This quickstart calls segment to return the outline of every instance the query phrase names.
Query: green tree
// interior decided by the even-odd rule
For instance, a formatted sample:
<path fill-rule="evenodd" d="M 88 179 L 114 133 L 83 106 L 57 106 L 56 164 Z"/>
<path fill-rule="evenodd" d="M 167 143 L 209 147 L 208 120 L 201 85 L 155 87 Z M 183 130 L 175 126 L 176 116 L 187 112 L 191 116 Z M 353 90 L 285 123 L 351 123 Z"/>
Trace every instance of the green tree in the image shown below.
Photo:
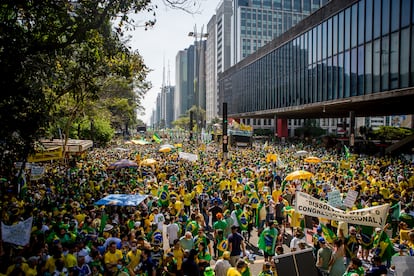
<path fill-rule="evenodd" d="M 147 11 L 153 14 L 157 7 L 148 0 L 124 0 L 56 1 L 52 0 L 36 1 L 17 1 L 5 0 L 0 6 L 0 59 L 2 63 L 0 67 L 0 84 L 2 91 L 0 98 L 0 117 L 2 121 L 0 149 L 0 168 L 8 173 L 15 160 L 24 160 L 33 149 L 34 142 L 45 135 L 50 124 L 54 125 L 58 121 L 66 114 L 83 114 L 84 104 L 97 96 L 102 80 L 102 75 L 113 74 L 107 62 L 100 64 L 105 58 L 120 52 L 119 42 L 104 39 L 111 31 L 109 22 L 113 20 L 117 22 L 115 29 L 119 36 L 123 35 L 123 30 L 134 28 L 136 24 L 129 14 Z M 187 8 L 182 4 L 194 1 L 165 1 L 167 5 Z M 78 124 L 84 120 L 73 117 L 62 123 L 67 124 L 66 130 L 70 129 L 71 122 Z M 120 75 L 135 71 L 127 66 L 118 66 Z M 73 103 L 72 108 L 62 109 L 61 100 Z M 153 26 L 156 17 L 145 21 L 145 26 Z M 133 59 L 126 47 L 123 54 Z M 78 105 L 78 101 L 84 102 Z"/>

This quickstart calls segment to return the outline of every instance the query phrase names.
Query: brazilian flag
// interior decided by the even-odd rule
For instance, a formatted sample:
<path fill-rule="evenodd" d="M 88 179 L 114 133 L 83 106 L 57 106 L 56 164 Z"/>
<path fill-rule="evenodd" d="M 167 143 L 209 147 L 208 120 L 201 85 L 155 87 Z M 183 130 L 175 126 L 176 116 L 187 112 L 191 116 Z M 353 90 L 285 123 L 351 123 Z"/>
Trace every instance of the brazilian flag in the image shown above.
<path fill-rule="evenodd" d="M 249 203 L 252 207 L 252 208 L 256 209 L 257 208 L 260 201 L 256 192 L 254 191 L 252 191 L 252 192 L 249 199 Z"/>
<path fill-rule="evenodd" d="M 152 137 L 153 139 L 156 143 L 160 143 L 161 141 L 161 139 L 157 133 L 154 133 Z"/>
<path fill-rule="evenodd" d="M 241 231 L 247 231 L 248 229 L 248 224 L 249 218 L 247 213 L 243 211 L 237 217 L 239 224 L 239 226 Z"/>
<path fill-rule="evenodd" d="M 321 223 L 320 224 L 322 231 L 323 235 L 327 242 L 332 244 L 337 238 L 336 234 L 330 229 L 325 225 Z"/>
<path fill-rule="evenodd" d="M 159 202 L 160 203 L 162 207 L 167 207 L 169 205 L 169 201 L 170 197 L 168 189 L 163 188 L 158 194 Z"/>
<path fill-rule="evenodd" d="M 223 252 L 228 250 L 228 241 L 229 240 L 226 239 L 222 240 L 222 241 L 218 243 L 217 248 L 218 250 Z"/>

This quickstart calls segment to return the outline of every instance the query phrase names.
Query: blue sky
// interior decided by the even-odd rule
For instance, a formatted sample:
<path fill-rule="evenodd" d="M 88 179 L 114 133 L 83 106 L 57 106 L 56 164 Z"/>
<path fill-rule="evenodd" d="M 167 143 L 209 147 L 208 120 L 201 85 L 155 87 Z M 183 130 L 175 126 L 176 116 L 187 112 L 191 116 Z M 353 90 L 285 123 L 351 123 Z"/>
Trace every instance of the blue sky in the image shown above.
<path fill-rule="evenodd" d="M 170 80 L 171 85 L 175 85 L 175 58 L 178 51 L 186 48 L 194 43 L 194 38 L 188 36 L 189 32 L 194 30 L 195 24 L 199 33 L 203 24 L 205 33 L 208 21 L 215 13 L 219 0 L 197 0 L 200 4 L 200 13 L 196 14 L 189 14 L 183 11 L 167 9 L 162 3 L 161 5 L 162 0 L 152 1 L 158 4 L 156 19 L 157 21 L 154 27 L 146 31 L 142 28 L 137 28 L 135 31 L 128 33 L 132 36 L 129 44 L 133 50 L 138 50 L 143 57 L 145 64 L 152 70 L 147 79 L 152 82 L 153 88 L 147 94 L 144 100 L 143 105 L 145 109 L 145 114 L 139 116 L 145 123 L 149 124 L 152 111 L 155 107 L 156 97 L 162 85 L 163 77 L 163 63 L 165 59 L 166 76 L 168 72 L 168 64 L 169 62 Z M 134 16 L 136 21 L 143 23 L 148 16 L 144 12 Z"/>

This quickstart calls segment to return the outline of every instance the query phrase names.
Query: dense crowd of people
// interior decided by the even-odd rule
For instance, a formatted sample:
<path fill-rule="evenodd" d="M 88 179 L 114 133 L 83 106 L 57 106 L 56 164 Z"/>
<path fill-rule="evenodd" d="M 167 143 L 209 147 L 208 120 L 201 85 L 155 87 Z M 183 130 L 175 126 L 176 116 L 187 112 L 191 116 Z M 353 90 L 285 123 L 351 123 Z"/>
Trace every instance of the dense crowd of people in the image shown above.
<path fill-rule="evenodd" d="M 12 181 L 19 169 L 1 177 L 1 222 L 10 226 L 32 217 L 33 221 L 29 243 L 23 247 L 2 241 L 0 251 L 0 275 L 95 275 L 217 275 L 222 276 L 251 275 L 249 264 L 255 257 L 246 247 L 257 248 L 264 259 L 261 276 L 276 274 L 275 256 L 312 247 L 319 275 L 383 275 L 393 269 L 393 256 L 414 255 L 414 215 L 413 194 L 414 189 L 413 164 L 400 158 L 360 156 L 351 156 L 312 146 L 255 144 L 249 149 L 233 149 L 225 160 L 216 144 L 178 145 L 169 152 L 159 152 L 160 144 L 136 145 L 128 143 L 115 145 L 104 149 L 95 149 L 65 164 L 46 162 L 44 176 L 35 180 L 26 175 L 25 188 L 18 191 Z M 300 190 L 326 202 L 329 192 L 339 191 L 343 197 L 351 190 L 359 192 L 353 210 L 388 203 L 392 206 L 385 228 L 376 228 L 319 218 L 306 218 L 295 211 L 295 193 Z M 96 206 L 95 201 L 109 194 L 137 194 L 148 195 L 139 206 Z M 312 178 L 285 180 L 288 173 L 301 169 L 312 172 Z M 138 166 L 108 169 L 112 163 L 121 159 L 135 160 Z M 189 161 L 179 155 L 180 151 L 196 154 L 199 160 Z M 312 155 L 320 158 L 319 162 L 306 162 L 305 157 Z M 139 165 L 147 158 L 156 159 L 154 164 Z M 258 234 L 258 244 L 251 244 L 252 233 Z"/>

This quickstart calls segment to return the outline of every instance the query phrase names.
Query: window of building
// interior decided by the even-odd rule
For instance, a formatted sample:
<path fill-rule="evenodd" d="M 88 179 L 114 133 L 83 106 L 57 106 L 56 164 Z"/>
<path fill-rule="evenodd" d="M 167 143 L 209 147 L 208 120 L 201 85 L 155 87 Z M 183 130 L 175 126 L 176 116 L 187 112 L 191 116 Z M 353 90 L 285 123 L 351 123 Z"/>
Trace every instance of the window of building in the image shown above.
<path fill-rule="evenodd" d="M 380 39 L 374 40 L 373 49 L 373 92 L 379 92 L 380 90 L 381 79 L 380 76 L 380 67 L 381 69 L 380 58 L 381 54 L 380 49 Z"/>
<path fill-rule="evenodd" d="M 338 38 L 338 53 L 342 52 L 344 49 L 344 12 L 340 12 L 338 18 L 338 28 L 337 32 Z"/>
<path fill-rule="evenodd" d="M 362 45 L 360 44 L 364 43 L 365 35 L 364 36 L 365 26 L 364 22 L 365 18 L 365 2 L 366 1 L 362 0 L 358 3 L 358 45 Z"/>
<path fill-rule="evenodd" d="M 351 31 L 351 9 L 349 8 L 345 10 L 345 17 L 344 28 L 345 26 L 344 35 L 344 41 L 345 45 L 344 46 L 344 50 L 348 50 L 350 49 Z M 353 25 L 355 25 L 354 23 Z M 354 33 L 353 35 L 355 35 Z"/>
<path fill-rule="evenodd" d="M 374 9 L 373 20 L 374 18 L 373 23 L 371 22 L 367 22 L 367 24 L 373 25 L 373 29 L 374 29 L 373 33 L 373 37 L 374 39 L 378 38 L 381 34 L 381 1 L 377 1 L 377 0 L 373 2 Z"/>
<path fill-rule="evenodd" d="M 399 70 L 399 46 L 400 41 L 399 34 L 398 32 L 391 34 L 391 36 L 390 55 L 389 53 L 390 58 L 389 62 L 390 64 L 389 69 L 390 67 L 390 89 L 394 89 L 399 88 L 399 75 L 400 77 Z"/>
<path fill-rule="evenodd" d="M 389 39 L 389 35 L 382 37 L 381 61 L 381 75 L 382 73 L 381 80 L 381 91 L 383 91 L 388 90 L 389 86 L 389 73 L 390 63 Z M 397 85 L 398 83 L 398 75 L 397 77 Z M 398 74 L 398 69 L 397 71 Z M 397 67 L 398 68 L 398 64 Z"/>
<path fill-rule="evenodd" d="M 358 31 L 357 32 L 358 23 L 357 25 L 358 19 L 358 4 L 354 4 L 351 8 L 351 22 L 350 20 L 351 28 L 351 34 L 350 32 L 351 40 L 351 48 L 356 46 L 357 45 L 357 41 L 358 35 L 357 37 Z"/>
<path fill-rule="evenodd" d="M 385 35 L 389 33 L 390 23 L 390 0 L 382 0 L 382 16 L 381 20 L 382 24 L 382 35 Z"/>
<path fill-rule="evenodd" d="M 366 0 L 365 25 L 364 23 L 365 28 L 365 32 L 366 40 L 367 42 L 371 40 L 372 40 L 372 36 L 373 22 L 373 0 Z"/>
<path fill-rule="evenodd" d="M 357 69 L 358 70 L 357 75 L 357 95 L 364 95 L 364 70 L 365 60 L 364 45 L 362 45 L 358 47 L 358 48 Z"/>
<path fill-rule="evenodd" d="M 367 43 L 365 46 L 365 84 L 364 82 L 365 88 L 365 94 L 372 93 L 372 72 L 372 67 L 373 63 L 372 58 L 373 55 L 372 50 L 372 43 Z"/>
<path fill-rule="evenodd" d="M 333 18 L 333 43 L 332 54 L 335 55 L 337 54 L 338 50 L 338 19 L 338 15 L 335 15 Z"/>
<path fill-rule="evenodd" d="M 401 43 L 400 64 L 400 88 L 404 88 L 409 86 L 409 60 L 407 57 L 411 56 L 410 55 L 410 43 L 409 36 L 410 38 L 409 28 L 406 28 L 401 31 Z M 393 76 L 390 77 L 393 78 Z"/>
<path fill-rule="evenodd" d="M 402 3 L 401 10 L 401 28 L 407 27 L 408 26 L 410 22 L 411 6 L 413 2 L 412 0 L 402 0 L 401 5 Z M 414 13 L 413 14 L 414 16 Z"/>
<path fill-rule="evenodd" d="M 398 30 L 400 26 L 400 1 L 393 1 L 391 7 L 391 32 Z"/>
<path fill-rule="evenodd" d="M 344 92 L 344 58 L 343 53 L 339 53 L 341 54 L 338 54 L 338 97 L 337 95 L 338 99 L 339 99 L 343 98 Z"/>
<path fill-rule="evenodd" d="M 292 0 L 283 0 L 283 9 L 286 11 L 291 11 L 292 9 Z"/>

